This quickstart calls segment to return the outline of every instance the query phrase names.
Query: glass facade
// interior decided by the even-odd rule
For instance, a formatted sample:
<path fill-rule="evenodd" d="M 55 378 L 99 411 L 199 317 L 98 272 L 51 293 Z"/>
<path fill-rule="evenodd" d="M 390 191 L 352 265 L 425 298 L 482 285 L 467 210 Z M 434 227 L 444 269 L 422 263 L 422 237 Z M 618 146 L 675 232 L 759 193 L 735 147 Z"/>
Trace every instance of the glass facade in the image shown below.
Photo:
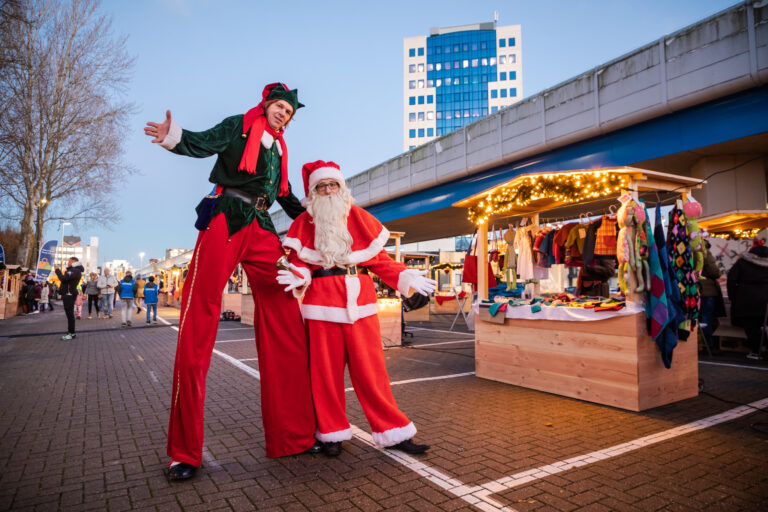
<path fill-rule="evenodd" d="M 436 113 L 436 135 L 440 136 L 462 127 L 488 114 L 488 83 L 496 81 L 497 72 L 496 59 L 496 30 L 472 30 L 431 36 L 427 38 L 427 79 L 436 85 L 435 109 Z"/>

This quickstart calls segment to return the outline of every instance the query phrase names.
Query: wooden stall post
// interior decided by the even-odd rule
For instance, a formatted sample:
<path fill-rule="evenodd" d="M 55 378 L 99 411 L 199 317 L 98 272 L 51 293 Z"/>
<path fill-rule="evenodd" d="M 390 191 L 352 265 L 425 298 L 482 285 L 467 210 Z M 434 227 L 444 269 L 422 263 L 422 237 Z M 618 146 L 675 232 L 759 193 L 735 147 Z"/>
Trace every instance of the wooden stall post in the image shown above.
<path fill-rule="evenodd" d="M 482 223 L 478 226 L 477 245 L 477 274 L 478 300 L 488 300 L 488 277 L 487 273 L 488 265 L 488 254 L 487 245 L 488 229 L 486 223 Z"/>

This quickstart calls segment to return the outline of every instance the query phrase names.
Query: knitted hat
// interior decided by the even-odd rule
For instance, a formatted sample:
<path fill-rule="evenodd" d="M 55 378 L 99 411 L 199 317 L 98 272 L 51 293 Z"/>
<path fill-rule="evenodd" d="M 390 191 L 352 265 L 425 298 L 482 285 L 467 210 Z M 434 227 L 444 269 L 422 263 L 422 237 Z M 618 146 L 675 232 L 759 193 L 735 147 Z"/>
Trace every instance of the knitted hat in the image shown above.
<path fill-rule="evenodd" d="M 336 181 L 341 185 L 345 185 L 345 181 L 340 169 L 339 165 L 331 161 L 326 162 L 321 160 L 308 163 L 303 166 L 302 170 L 302 174 L 304 185 L 305 196 L 309 198 L 309 191 L 315 187 L 319 181 L 330 178 Z"/>

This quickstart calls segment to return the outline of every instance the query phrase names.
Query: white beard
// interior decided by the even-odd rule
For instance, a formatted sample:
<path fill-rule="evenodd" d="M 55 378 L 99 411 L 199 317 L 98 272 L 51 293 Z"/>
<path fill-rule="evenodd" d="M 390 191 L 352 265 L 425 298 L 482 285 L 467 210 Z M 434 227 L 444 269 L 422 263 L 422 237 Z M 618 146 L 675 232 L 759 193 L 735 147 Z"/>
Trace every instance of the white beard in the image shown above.
<path fill-rule="evenodd" d="M 313 222 L 315 226 L 315 237 L 314 244 L 315 248 L 320 254 L 323 262 L 322 266 L 326 269 L 338 266 L 342 267 L 347 266 L 353 240 L 347 228 L 347 220 L 351 206 L 351 198 L 348 191 L 342 188 L 336 194 L 322 196 L 313 191 L 310 195 L 309 203 L 307 208 L 308 212 L 313 218 Z"/>

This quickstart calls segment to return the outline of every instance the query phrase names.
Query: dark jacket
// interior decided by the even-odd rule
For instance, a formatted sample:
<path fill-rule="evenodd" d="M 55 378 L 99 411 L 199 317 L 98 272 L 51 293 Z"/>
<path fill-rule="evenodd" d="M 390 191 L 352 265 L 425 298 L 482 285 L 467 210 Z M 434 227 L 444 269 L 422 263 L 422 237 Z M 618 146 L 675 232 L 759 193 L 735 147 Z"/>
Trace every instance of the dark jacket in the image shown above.
<path fill-rule="evenodd" d="M 745 319 L 762 321 L 764 317 L 768 303 L 768 247 L 756 247 L 743 255 L 733 266 L 728 273 L 727 280 L 728 295 L 731 302 L 731 321 L 733 325 L 743 325 Z"/>
<path fill-rule="evenodd" d="M 23 288 L 23 296 L 24 300 L 29 301 L 34 301 L 37 295 L 37 290 L 36 286 L 35 281 L 31 279 L 27 279 Z"/>
<path fill-rule="evenodd" d="M 584 266 L 580 270 L 577 282 L 578 295 L 607 297 L 610 295 L 608 281 L 615 273 L 615 259 L 608 257 L 599 257 L 594 259 L 592 266 Z"/>
<path fill-rule="evenodd" d="M 61 283 L 61 294 L 66 295 L 77 296 L 78 291 L 77 288 L 82 276 L 84 269 L 80 262 L 76 262 L 73 266 L 69 266 L 63 274 L 58 267 L 55 271 Z"/>
<path fill-rule="evenodd" d="M 702 297 L 715 297 L 719 295 L 719 286 L 716 280 L 720 277 L 721 272 L 714 258 L 709 250 L 707 250 L 701 275 L 699 279 L 699 283 L 700 293 Z"/>

